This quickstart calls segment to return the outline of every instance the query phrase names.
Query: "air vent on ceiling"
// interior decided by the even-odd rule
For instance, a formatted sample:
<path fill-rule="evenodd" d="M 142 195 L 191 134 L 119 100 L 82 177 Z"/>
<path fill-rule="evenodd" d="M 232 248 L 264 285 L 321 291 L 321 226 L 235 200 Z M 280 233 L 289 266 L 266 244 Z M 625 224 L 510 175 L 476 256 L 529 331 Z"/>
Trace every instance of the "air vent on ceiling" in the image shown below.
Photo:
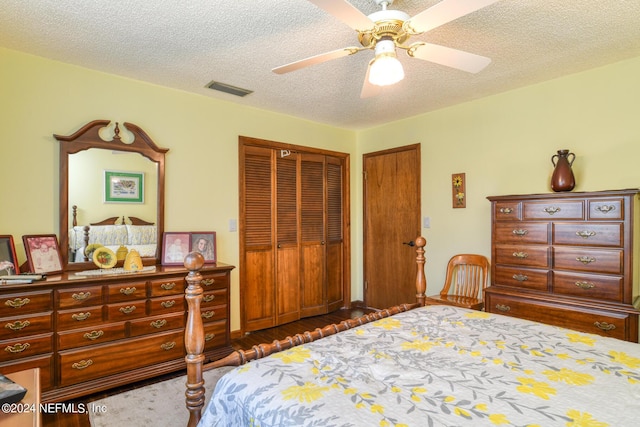
<path fill-rule="evenodd" d="M 245 89 L 215 81 L 212 81 L 206 85 L 207 88 L 219 91 L 238 96 L 243 97 L 253 92 L 252 90 Z"/>

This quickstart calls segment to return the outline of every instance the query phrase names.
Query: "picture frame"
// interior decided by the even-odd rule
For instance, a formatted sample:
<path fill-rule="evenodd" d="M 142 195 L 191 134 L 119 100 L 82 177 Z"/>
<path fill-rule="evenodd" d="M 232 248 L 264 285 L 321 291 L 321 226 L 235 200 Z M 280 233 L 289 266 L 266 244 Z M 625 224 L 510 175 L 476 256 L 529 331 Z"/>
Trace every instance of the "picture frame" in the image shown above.
<path fill-rule="evenodd" d="M 104 203 L 136 203 L 140 204 L 144 203 L 144 172 L 119 171 L 111 170 L 104 170 Z"/>
<path fill-rule="evenodd" d="M 163 232 L 162 247 L 162 253 L 161 264 L 169 266 L 173 265 L 178 266 L 184 266 L 184 257 L 190 252 L 191 232 Z"/>
<path fill-rule="evenodd" d="M 62 272 L 62 260 L 57 237 L 55 234 L 44 234 L 40 235 L 23 235 L 22 237 L 26 253 L 29 271 L 33 273 L 43 273 L 53 274 Z"/>
<path fill-rule="evenodd" d="M 19 270 L 20 268 L 16 254 L 15 247 L 12 235 L 0 235 L 0 277 L 5 276 L 19 274 Z"/>
<path fill-rule="evenodd" d="M 466 178 L 465 173 L 457 173 L 452 175 L 451 181 L 452 189 L 452 206 L 454 209 L 459 208 L 466 208 Z"/>
<path fill-rule="evenodd" d="M 216 233 L 212 231 L 207 231 L 205 232 L 192 232 L 190 236 L 190 251 L 195 251 L 201 253 L 205 260 L 205 264 L 216 263 L 217 259 L 216 237 Z"/>

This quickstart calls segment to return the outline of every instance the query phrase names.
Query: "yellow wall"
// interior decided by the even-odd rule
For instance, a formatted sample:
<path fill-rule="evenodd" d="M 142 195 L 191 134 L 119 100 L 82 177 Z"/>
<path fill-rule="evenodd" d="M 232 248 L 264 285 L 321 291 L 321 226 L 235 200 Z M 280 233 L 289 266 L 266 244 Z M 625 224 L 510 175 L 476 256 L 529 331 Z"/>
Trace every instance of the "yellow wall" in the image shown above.
<path fill-rule="evenodd" d="M 58 233 L 58 144 L 51 134 L 69 135 L 88 122 L 97 119 L 134 123 L 146 131 L 158 146 L 171 150 L 166 155 L 165 231 L 217 231 L 218 260 L 238 266 L 238 232 L 229 232 L 229 220 L 238 218 L 238 135 L 309 146 L 355 154 L 355 132 L 349 131 L 214 99 L 115 76 L 0 48 L 0 180 L 3 184 L 0 234 L 13 234 L 20 262 L 26 259 L 20 236 L 25 234 Z M 237 270 L 232 275 L 232 330 L 240 328 Z"/>
<path fill-rule="evenodd" d="M 447 260 L 454 254 L 468 252 L 490 255 L 490 204 L 485 197 L 493 195 L 539 193 L 551 192 L 549 184 L 553 168 L 550 157 L 560 149 L 570 149 L 576 156 L 573 166 L 577 184 L 574 191 L 591 191 L 640 187 L 640 61 L 640 57 L 600 68 L 489 97 L 364 131 L 358 134 L 359 156 L 354 170 L 361 170 L 361 154 L 395 146 L 421 142 L 422 166 L 422 215 L 431 218 L 431 228 L 422 230 L 427 239 L 426 264 L 429 293 L 437 293 L 442 285 Z M 467 208 L 453 210 L 451 202 L 451 174 L 466 172 Z M 359 191 L 354 207 L 359 212 L 362 208 L 362 196 Z M 358 222 L 356 235 L 362 236 L 362 224 Z"/>
<path fill-rule="evenodd" d="M 486 195 L 540 193 L 550 192 L 548 184 L 552 169 L 550 158 L 558 149 L 569 148 L 575 153 L 576 192 L 640 187 L 640 80 L 640 57 L 359 132 L 353 132 L 227 102 L 105 74 L 0 48 L 0 160 L 0 178 L 4 185 L 0 215 L 0 234 L 14 234 L 20 260 L 25 260 L 20 235 L 58 232 L 58 146 L 51 134 L 70 134 L 87 122 L 96 119 L 133 122 L 143 128 L 159 146 L 168 148 L 166 172 L 166 231 L 216 230 L 220 261 L 238 265 L 238 235 L 228 231 L 228 220 L 238 218 L 238 191 L 237 140 L 242 135 L 351 153 L 352 231 L 352 300 L 362 299 L 362 205 L 361 158 L 364 153 L 418 142 L 422 144 L 422 215 L 431 217 L 431 228 L 422 230 L 427 240 L 427 277 L 430 294 L 440 289 L 447 260 L 453 253 L 474 252 L 490 255 L 490 211 Z M 453 173 L 467 173 L 467 209 L 451 209 L 450 179 Z M 238 299 L 238 272 L 232 274 L 232 331 L 239 328 Z"/>

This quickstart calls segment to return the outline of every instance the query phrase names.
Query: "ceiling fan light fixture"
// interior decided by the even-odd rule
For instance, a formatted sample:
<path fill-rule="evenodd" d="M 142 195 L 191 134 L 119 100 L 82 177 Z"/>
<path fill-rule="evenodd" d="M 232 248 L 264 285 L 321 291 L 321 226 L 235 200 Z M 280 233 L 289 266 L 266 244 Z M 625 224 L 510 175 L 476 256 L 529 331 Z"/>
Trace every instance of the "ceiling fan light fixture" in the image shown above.
<path fill-rule="evenodd" d="M 383 86 L 393 85 L 404 78 L 404 71 L 401 63 L 397 58 L 395 50 L 395 43 L 391 40 L 381 40 L 376 44 L 375 53 L 375 58 L 371 64 L 369 72 L 369 82 L 374 85 Z"/>

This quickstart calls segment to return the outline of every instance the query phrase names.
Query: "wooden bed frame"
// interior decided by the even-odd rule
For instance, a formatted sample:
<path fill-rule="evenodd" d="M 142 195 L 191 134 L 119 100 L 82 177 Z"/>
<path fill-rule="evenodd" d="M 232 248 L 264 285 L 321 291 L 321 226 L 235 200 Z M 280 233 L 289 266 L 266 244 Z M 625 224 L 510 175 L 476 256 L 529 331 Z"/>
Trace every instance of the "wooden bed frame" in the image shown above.
<path fill-rule="evenodd" d="M 269 344 L 261 344 L 253 347 L 249 350 L 236 350 L 224 358 L 204 365 L 204 332 L 202 319 L 200 315 L 200 306 L 203 294 L 203 289 L 201 285 L 202 277 L 199 271 L 205 263 L 202 255 L 196 252 L 189 253 L 185 259 L 185 266 L 189 271 L 185 296 L 188 307 L 187 323 L 185 331 L 186 365 L 187 369 L 186 398 L 186 407 L 190 414 L 188 427 L 195 427 L 200 420 L 205 401 L 205 391 L 203 377 L 203 371 L 226 366 L 238 366 L 257 359 L 306 343 L 312 342 L 330 335 L 424 305 L 425 301 L 426 284 L 424 248 L 426 244 L 426 238 L 418 237 L 415 242 L 417 255 L 416 260 L 417 266 L 416 285 L 416 302 L 396 306 L 365 315 L 359 318 L 346 320 L 338 324 L 333 324 L 280 340 L 276 340 Z"/>
<path fill-rule="evenodd" d="M 124 216 L 117 216 L 113 217 L 110 217 L 83 227 L 83 237 L 84 247 L 87 247 L 89 244 L 90 226 L 94 226 L 115 225 L 116 221 L 122 218 L 122 223 L 125 224 L 125 221 L 128 219 L 131 225 L 153 225 L 156 223 L 146 221 L 137 217 L 129 216 L 128 217 Z M 72 227 L 77 227 L 77 205 L 72 205 Z M 84 254 L 84 261 L 89 261 L 89 260 L 86 254 Z"/>

